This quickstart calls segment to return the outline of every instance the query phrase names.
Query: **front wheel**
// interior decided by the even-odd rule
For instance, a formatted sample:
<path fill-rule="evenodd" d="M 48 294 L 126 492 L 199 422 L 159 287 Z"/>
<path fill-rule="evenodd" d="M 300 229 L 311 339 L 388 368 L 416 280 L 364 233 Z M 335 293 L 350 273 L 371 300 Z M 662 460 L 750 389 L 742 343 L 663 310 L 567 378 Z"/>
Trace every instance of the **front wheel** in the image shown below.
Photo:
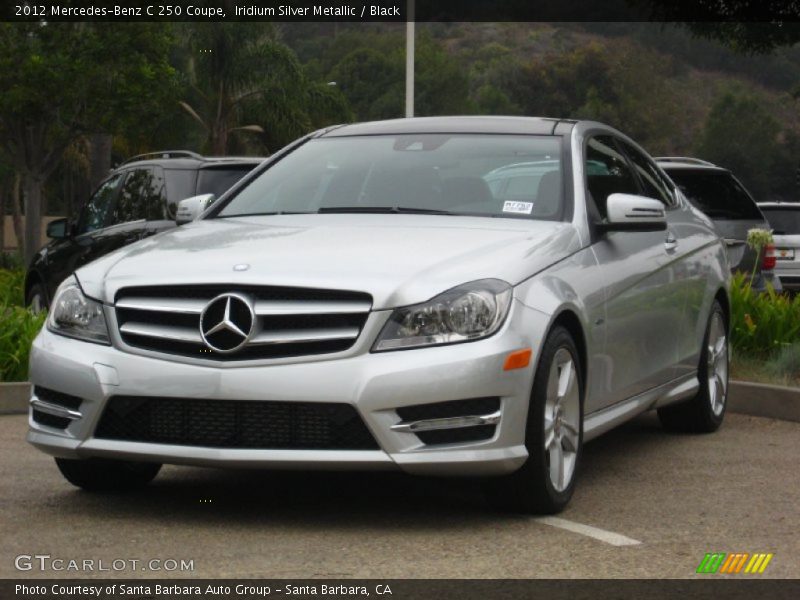
<path fill-rule="evenodd" d="M 39 283 L 34 283 L 29 290 L 26 299 L 26 304 L 32 312 L 37 314 L 48 309 L 47 297 L 42 287 Z"/>
<path fill-rule="evenodd" d="M 722 423 L 726 409 L 729 365 L 728 339 L 725 314 L 716 300 L 712 307 L 704 339 L 698 373 L 700 388 L 696 396 L 688 401 L 664 407 L 658 409 L 658 415 L 663 427 L 670 431 L 697 433 L 709 433 L 717 430 Z"/>
<path fill-rule="evenodd" d="M 144 487 L 154 479 L 161 468 L 161 464 L 96 458 L 84 459 L 71 459 L 55 458 L 56 463 L 63 476 L 74 485 L 88 491 L 130 491 Z"/>
<path fill-rule="evenodd" d="M 568 503 L 573 493 L 582 449 L 583 386 L 580 359 L 573 338 L 565 328 L 557 326 L 548 337 L 543 348 L 532 391 L 526 429 L 526 445 L 529 455 L 524 465 L 516 472 L 488 483 L 487 492 L 491 503 L 505 509 L 542 514 L 559 513 Z"/>

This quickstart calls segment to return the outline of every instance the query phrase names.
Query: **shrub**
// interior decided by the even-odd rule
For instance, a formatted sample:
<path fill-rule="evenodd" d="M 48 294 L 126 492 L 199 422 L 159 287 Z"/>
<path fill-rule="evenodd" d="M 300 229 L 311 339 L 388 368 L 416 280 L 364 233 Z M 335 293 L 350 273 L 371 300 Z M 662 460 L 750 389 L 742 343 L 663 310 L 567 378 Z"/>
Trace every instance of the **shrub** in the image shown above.
<path fill-rule="evenodd" d="M 796 342 L 783 348 L 777 352 L 773 359 L 764 366 L 768 374 L 777 379 L 787 382 L 791 382 L 800 378 L 800 342 Z"/>
<path fill-rule="evenodd" d="M 10 270 L 0 269 L 0 306 L 24 306 L 24 284 L 25 274 L 23 270 L 19 269 Z"/>
<path fill-rule="evenodd" d="M 768 359 L 775 355 L 784 348 L 800 340 L 800 294 L 791 299 L 788 295 L 778 294 L 772 289 L 760 294 L 752 290 L 749 280 L 740 274 L 736 274 L 733 279 L 731 289 L 731 345 L 737 353 L 755 358 Z"/>
<path fill-rule="evenodd" d="M 42 326 L 46 317 L 46 313 L 34 314 L 22 306 L 7 306 L 0 305 L 0 381 L 26 381 L 28 377 L 28 361 L 31 345 Z"/>
<path fill-rule="evenodd" d="M 0 268 L 0 381 L 26 381 L 28 374 L 28 359 L 32 341 L 38 333 L 45 319 L 45 313 L 36 315 L 27 310 L 24 305 L 24 271 L 20 269 L 7 270 Z"/>

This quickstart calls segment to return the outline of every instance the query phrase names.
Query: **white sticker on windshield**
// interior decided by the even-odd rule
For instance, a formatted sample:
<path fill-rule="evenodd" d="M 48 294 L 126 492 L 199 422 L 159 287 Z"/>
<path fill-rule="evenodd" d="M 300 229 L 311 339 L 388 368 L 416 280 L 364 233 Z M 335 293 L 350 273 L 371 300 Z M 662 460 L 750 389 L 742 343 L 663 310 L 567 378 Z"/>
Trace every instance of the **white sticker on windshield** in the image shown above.
<path fill-rule="evenodd" d="M 532 202 L 512 201 L 505 201 L 503 207 L 503 212 L 509 213 L 524 214 L 531 214 L 534 205 Z"/>

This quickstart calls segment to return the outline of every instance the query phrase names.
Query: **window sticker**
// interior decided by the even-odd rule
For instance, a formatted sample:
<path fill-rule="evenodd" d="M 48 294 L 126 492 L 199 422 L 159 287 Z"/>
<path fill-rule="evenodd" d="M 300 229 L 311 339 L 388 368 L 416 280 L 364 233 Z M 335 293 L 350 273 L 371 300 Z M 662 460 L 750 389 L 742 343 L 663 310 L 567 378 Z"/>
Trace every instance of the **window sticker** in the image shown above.
<path fill-rule="evenodd" d="M 502 209 L 504 213 L 527 214 L 531 214 L 534 204 L 533 202 L 511 201 L 505 201 Z"/>

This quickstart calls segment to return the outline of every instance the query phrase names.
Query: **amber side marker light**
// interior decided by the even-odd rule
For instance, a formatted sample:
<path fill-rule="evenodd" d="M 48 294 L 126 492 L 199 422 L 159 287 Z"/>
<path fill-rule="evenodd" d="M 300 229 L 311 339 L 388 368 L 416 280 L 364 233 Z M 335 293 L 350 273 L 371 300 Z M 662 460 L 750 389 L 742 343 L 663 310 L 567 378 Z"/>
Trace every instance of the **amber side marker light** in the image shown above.
<path fill-rule="evenodd" d="M 520 350 L 511 353 L 506 357 L 503 369 L 506 371 L 528 367 L 533 352 L 531 348 L 526 349 Z"/>

